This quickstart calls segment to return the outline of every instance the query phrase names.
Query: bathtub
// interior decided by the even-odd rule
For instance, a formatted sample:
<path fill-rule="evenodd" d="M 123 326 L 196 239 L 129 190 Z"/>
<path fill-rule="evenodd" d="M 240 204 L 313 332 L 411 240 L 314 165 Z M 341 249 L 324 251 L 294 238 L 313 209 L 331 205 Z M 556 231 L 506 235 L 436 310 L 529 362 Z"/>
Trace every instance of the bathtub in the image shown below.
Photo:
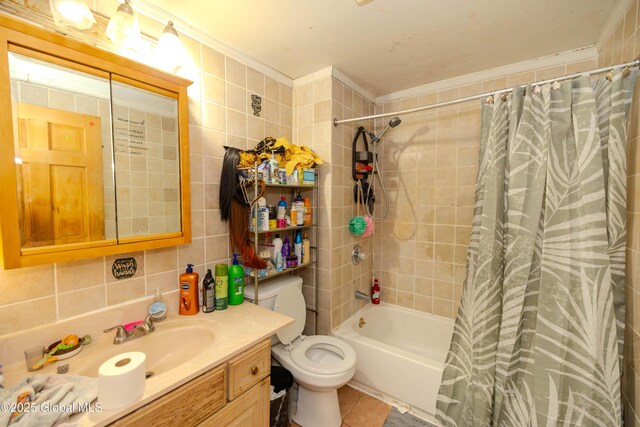
<path fill-rule="evenodd" d="M 450 346 L 454 324 L 452 320 L 389 304 L 382 303 L 378 305 L 368 304 L 338 327 L 332 334 L 350 344 L 357 354 L 356 372 L 350 384 L 357 388 L 376 396 L 435 424 L 435 409 L 437 395 L 446 356 Z M 366 323 L 359 327 L 360 319 L 364 319 Z"/>

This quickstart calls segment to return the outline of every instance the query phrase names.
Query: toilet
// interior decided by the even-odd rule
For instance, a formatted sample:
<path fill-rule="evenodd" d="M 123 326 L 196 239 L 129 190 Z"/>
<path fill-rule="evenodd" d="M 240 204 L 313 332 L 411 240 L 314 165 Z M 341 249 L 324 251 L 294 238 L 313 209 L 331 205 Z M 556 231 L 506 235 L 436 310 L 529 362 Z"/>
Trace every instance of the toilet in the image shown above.
<path fill-rule="evenodd" d="M 337 338 L 323 335 L 307 336 L 302 335 L 306 319 L 306 306 L 302 292 L 302 278 L 295 276 L 283 276 L 259 282 L 259 305 L 295 319 L 294 323 L 279 331 L 272 339 L 272 356 L 285 368 L 290 371 L 299 386 L 296 411 L 292 418 L 296 423 L 304 427 L 339 427 L 342 423 L 337 394 L 337 389 L 347 383 L 354 376 L 356 365 L 356 353 L 350 345 Z M 254 286 L 246 286 L 245 291 L 245 298 L 254 302 Z"/>

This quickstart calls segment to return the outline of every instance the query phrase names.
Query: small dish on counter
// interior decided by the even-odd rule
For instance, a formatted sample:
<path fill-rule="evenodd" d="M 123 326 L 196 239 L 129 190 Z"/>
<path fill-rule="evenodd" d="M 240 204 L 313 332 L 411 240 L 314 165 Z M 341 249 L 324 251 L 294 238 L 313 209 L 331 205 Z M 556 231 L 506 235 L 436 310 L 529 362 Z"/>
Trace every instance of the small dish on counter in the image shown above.
<path fill-rule="evenodd" d="M 60 349 L 51 355 L 51 356 L 55 357 L 59 360 L 67 359 L 74 356 L 79 353 L 82 349 L 82 343 L 81 342 L 67 349 Z M 48 352 L 54 349 L 57 345 L 61 343 L 61 339 L 49 345 L 47 349 L 47 353 Z"/>

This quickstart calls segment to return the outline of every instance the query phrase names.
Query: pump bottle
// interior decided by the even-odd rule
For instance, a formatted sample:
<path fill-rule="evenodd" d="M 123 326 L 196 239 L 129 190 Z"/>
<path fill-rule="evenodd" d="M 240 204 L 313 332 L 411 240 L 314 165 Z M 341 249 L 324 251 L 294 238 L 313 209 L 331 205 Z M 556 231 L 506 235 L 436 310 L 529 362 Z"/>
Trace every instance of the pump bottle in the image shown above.
<path fill-rule="evenodd" d="M 187 264 L 186 272 L 181 274 L 179 280 L 180 284 L 179 297 L 179 315 L 196 315 L 199 311 L 199 305 L 198 286 L 199 280 L 198 273 L 193 271 L 193 264 Z"/>
<path fill-rule="evenodd" d="M 229 288 L 228 297 L 228 305 L 239 305 L 243 303 L 244 299 L 244 272 L 242 266 L 239 265 L 237 258 L 238 254 L 234 254 L 233 263 L 228 272 L 228 284 Z"/>

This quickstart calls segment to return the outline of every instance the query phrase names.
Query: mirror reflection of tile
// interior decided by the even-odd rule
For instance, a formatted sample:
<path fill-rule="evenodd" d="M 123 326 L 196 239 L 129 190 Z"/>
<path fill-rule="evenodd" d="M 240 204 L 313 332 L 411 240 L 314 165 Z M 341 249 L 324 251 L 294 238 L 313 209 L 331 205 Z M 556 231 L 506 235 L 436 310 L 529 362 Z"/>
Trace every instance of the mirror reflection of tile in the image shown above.
<path fill-rule="evenodd" d="M 179 161 L 177 124 L 175 118 L 160 115 L 121 105 L 114 105 L 114 132 L 117 197 L 118 226 L 119 236 L 123 237 L 180 231 Z"/>

